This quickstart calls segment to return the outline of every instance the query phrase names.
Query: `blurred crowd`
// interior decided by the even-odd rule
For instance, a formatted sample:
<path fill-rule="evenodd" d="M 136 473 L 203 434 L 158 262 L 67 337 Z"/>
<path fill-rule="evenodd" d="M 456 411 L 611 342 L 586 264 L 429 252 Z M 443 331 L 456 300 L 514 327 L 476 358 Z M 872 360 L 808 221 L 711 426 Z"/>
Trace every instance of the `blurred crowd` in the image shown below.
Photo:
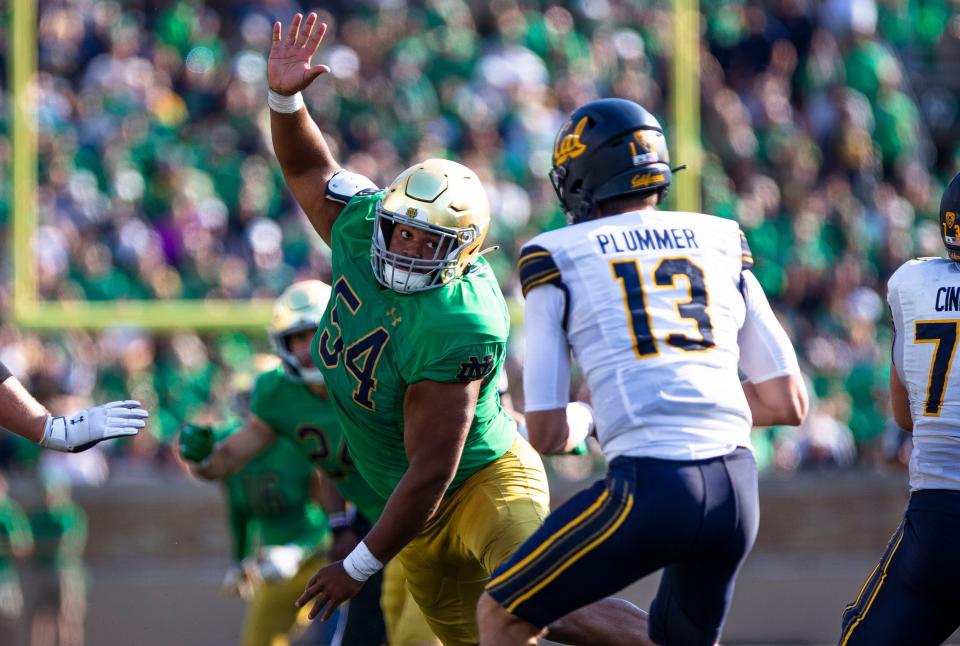
<path fill-rule="evenodd" d="M 902 455 L 896 429 L 890 429 L 886 391 L 891 336 L 885 304 L 885 280 L 906 258 L 941 254 L 936 218 L 941 189 L 960 167 L 960 1 L 954 0 L 772 0 L 764 2 L 702 0 L 703 210 L 740 221 L 756 257 L 756 273 L 795 342 L 814 397 L 813 413 L 801 428 L 757 431 L 755 441 L 762 468 L 777 472 L 880 464 L 886 431 L 890 456 Z M 329 254 L 286 191 L 270 145 L 265 77 L 272 22 L 315 7 L 286 0 L 39 0 L 37 99 L 40 225 L 34 248 L 42 299 L 72 300 L 271 297 L 297 279 L 329 276 Z M 554 133 L 576 106 L 595 97 L 614 95 L 636 100 L 659 117 L 670 137 L 671 4 L 640 0 L 332 0 L 322 3 L 321 20 L 331 25 L 318 58 L 333 69 L 304 94 L 340 163 L 384 186 L 411 161 L 433 156 L 454 158 L 474 169 L 487 185 L 495 214 L 490 236 L 502 249 L 490 257 L 516 317 L 510 372 L 516 378 L 522 359 L 522 306 L 513 263 L 520 246 L 539 231 L 565 224 L 547 177 Z M 250 382 L 254 356 L 267 347 L 264 335 L 163 335 L 127 329 L 98 334 L 71 331 L 42 337 L 6 324 L 0 327 L 0 358 L 52 407 L 69 407 L 79 398 L 138 397 L 154 414 L 148 433 L 85 458 L 69 457 L 80 478 L 104 478 L 109 467 L 133 476 L 177 469 L 168 446 L 182 420 L 235 413 L 234 393 Z M 0 241 L 8 245 L 10 144 L 6 109 L 0 118 Z M 0 466 L 35 465 L 38 452 L 8 436 L 0 442 Z M 9 264 L 0 267 L 0 312 L 10 312 Z M 4 81 L 0 103 L 10 108 Z"/>

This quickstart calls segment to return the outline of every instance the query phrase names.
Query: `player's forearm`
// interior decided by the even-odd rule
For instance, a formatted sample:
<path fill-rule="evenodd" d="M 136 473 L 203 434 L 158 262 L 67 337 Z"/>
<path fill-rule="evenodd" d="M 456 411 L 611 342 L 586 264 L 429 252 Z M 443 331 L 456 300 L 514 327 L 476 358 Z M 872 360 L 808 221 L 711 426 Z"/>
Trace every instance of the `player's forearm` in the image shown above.
<path fill-rule="evenodd" d="M 908 392 L 899 377 L 897 369 L 895 365 L 891 365 L 890 372 L 890 383 L 891 405 L 894 418 L 899 427 L 908 432 L 912 432 L 913 428 L 913 421 L 910 408 Z"/>
<path fill-rule="evenodd" d="M 49 412 L 29 394 L 16 378 L 11 376 L 0 383 L 0 427 L 4 428 L 34 442 L 39 443 L 42 438 Z"/>
<path fill-rule="evenodd" d="M 570 435 L 564 408 L 526 413 L 525 426 L 531 446 L 540 453 L 546 455 L 563 453 L 571 449 Z"/>
<path fill-rule="evenodd" d="M 795 426 L 802 423 L 808 411 L 808 402 L 806 389 L 801 376 L 798 374 L 779 377 L 756 384 L 748 381 L 742 382 L 742 387 L 752 414 L 754 426 L 791 425 Z"/>
<path fill-rule="evenodd" d="M 238 471 L 243 464 L 228 448 L 221 444 L 216 447 L 208 460 L 201 463 L 191 463 L 190 465 L 192 474 L 206 480 L 219 480 L 227 477 Z"/>
<path fill-rule="evenodd" d="M 592 407 L 582 402 L 572 402 L 565 407 L 527 413 L 525 423 L 531 445 L 543 455 L 558 454 L 568 454 L 579 449 L 594 427 Z"/>
<path fill-rule="evenodd" d="M 315 491 L 316 499 L 328 515 L 339 514 L 343 514 L 346 509 L 346 501 L 337 489 L 333 481 L 324 474 L 320 474 Z"/>
<path fill-rule="evenodd" d="M 280 113 L 271 109 L 270 113 L 272 138 L 275 154 L 283 172 L 288 181 L 292 177 L 298 177 L 308 173 L 320 173 L 325 181 L 340 168 L 333 156 L 319 128 L 304 107 L 292 114 Z"/>
<path fill-rule="evenodd" d="M 374 527 L 363 540 L 376 558 L 383 563 L 388 562 L 411 540 L 421 531 L 438 507 L 449 484 L 456 470 L 448 472 L 418 473 L 412 464 L 406 475 L 401 480 L 390 497 L 382 515 Z"/>

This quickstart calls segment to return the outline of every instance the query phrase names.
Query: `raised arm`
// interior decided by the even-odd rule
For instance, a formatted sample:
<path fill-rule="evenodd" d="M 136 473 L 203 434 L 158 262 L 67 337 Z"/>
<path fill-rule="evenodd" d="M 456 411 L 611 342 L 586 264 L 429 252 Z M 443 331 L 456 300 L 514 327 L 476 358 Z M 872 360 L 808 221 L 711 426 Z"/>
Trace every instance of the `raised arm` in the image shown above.
<path fill-rule="evenodd" d="M 312 65 L 311 61 L 318 49 L 327 28 L 325 23 L 317 24 L 317 13 L 310 13 L 302 24 L 303 15 L 298 13 L 294 18 L 286 36 L 282 38 L 280 21 L 274 24 L 272 43 L 268 61 L 268 76 L 271 132 L 274 150 L 288 187 L 321 238 L 329 244 L 333 224 L 344 204 L 326 198 L 327 182 L 341 168 L 332 155 L 318 127 L 304 106 L 299 93 L 322 74 L 331 71 L 326 65 Z"/>

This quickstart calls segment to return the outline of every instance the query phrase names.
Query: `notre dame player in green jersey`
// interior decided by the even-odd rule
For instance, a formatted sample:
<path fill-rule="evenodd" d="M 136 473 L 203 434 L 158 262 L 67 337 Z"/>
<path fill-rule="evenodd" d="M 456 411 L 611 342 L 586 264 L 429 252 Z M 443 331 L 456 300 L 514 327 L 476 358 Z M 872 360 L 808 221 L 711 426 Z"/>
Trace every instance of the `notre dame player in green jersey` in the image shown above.
<path fill-rule="evenodd" d="M 399 554 L 411 592 L 439 638 L 447 645 L 477 644 L 476 603 L 489 574 L 541 525 L 548 510 L 547 482 L 539 455 L 518 435 L 513 419 L 502 410 L 496 390 L 510 328 L 505 303 L 490 268 L 480 255 L 490 219 L 487 197 L 477 175 L 463 165 L 444 160 L 429 160 L 406 170 L 384 191 L 377 191 L 370 180 L 340 169 L 298 93 L 329 68 L 310 64 L 326 29 L 312 12 L 301 28 L 302 16 L 296 15 L 284 40 L 276 22 L 268 65 L 273 146 L 289 188 L 332 252 L 333 296 L 314 343 L 314 360 L 323 372 L 356 467 L 376 492 L 389 499 L 379 520 L 347 558 L 320 569 L 298 602 L 303 605 L 316 596 L 310 616 L 329 616 L 337 606 L 361 591 L 365 580 Z M 605 599 L 550 626 L 550 638 L 570 643 L 641 644 L 646 632 L 644 613 L 626 602 Z"/>
<path fill-rule="evenodd" d="M 329 554 L 336 560 L 348 554 L 380 515 L 385 499 L 368 486 L 352 463 L 333 404 L 329 401 L 323 377 L 310 361 L 310 345 L 330 297 L 330 287 L 319 280 L 295 283 L 279 297 L 274 309 L 270 332 L 271 344 L 283 364 L 258 376 L 251 396 L 250 413 L 242 427 L 221 442 L 216 442 L 210 429 L 188 426 L 180 435 L 180 454 L 190 462 L 194 473 L 206 479 L 222 479 L 247 470 L 255 457 L 270 449 L 271 444 L 289 441 L 326 477 L 321 479 L 320 496 L 323 506 L 331 514 L 334 542 Z M 389 630 L 392 644 L 399 646 L 420 646 L 436 642 L 420 613 L 405 611 L 386 627 L 381 611 L 380 578 L 364 596 L 351 602 L 342 645 L 380 644 Z M 404 598 L 383 598 L 386 608 L 405 608 Z M 404 595 L 404 585 L 389 585 L 395 594 Z M 388 577 L 402 577 L 402 571 L 394 569 L 386 573 Z M 306 496 L 305 486 L 302 481 L 286 485 L 301 488 Z M 348 511 L 345 500 L 353 504 Z M 280 472 L 286 479 L 291 474 Z"/>
<path fill-rule="evenodd" d="M 318 473 L 299 447 L 284 438 L 280 438 L 234 473 L 223 479 L 236 565 L 224 581 L 225 588 L 232 584 L 248 604 L 240 641 L 245 646 L 271 645 L 288 642 L 288 636 L 296 623 L 297 613 L 293 603 L 305 577 L 309 578 L 314 569 L 326 561 L 324 554 L 329 546 L 329 529 L 326 515 L 312 500 L 319 490 Z M 240 426 L 235 424 L 215 434 L 218 441 L 223 441 Z M 206 434 L 199 427 L 192 427 L 191 434 Z"/>

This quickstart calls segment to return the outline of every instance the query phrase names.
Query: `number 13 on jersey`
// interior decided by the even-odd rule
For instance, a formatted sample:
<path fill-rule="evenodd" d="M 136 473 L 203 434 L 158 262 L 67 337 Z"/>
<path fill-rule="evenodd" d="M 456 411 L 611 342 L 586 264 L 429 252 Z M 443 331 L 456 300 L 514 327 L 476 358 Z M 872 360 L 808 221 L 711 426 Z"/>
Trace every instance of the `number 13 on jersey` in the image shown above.
<path fill-rule="evenodd" d="M 714 347 L 713 327 L 708 312 L 708 296 L 702 269 L 688 257 L 666 257 L 657 262 L 652 273 L 654 290 L 676 288 L 678 279 L 686 279 L 688 294 L 687 300 L 679 300 L 674 303 L 679 323 L 686 320 L 698 331 L 699 338 L 689 336 L 674 329 L 662 330 L 666 344 L 684 351 L 705 351 Z M 659 343 L 649 313 L 647 299 L 650 293 L 646 286 L 639 261 L 635 259 L 611 260 L 611 269 L 614 278 L 620 282 L 631 328 L 635 353 L 639 359 L 660 355 Z"/>

